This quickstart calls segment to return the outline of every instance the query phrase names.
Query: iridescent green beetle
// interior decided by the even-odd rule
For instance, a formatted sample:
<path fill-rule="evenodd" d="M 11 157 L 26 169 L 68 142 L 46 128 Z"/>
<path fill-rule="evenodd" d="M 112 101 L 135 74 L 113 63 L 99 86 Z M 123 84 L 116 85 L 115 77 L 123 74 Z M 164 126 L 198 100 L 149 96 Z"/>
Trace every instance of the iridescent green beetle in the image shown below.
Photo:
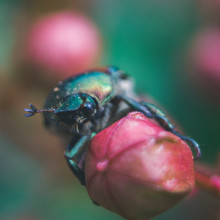
<path fill-rule="evenodd" d="M 133 91 L 131 79 L 122 71 L 116 67 L 111 66 L 94 69 L 75 75 L 63 81 L 59 82 L 49 95 L 42 110 L 38 110 L 34 105 L 30 104 L 30 109 L 25 109 L 29 114 L 24 115 L 27 117 L 43 112 L 45 125 L 49 129 L 55 131 L 56 133 L 70 136 L 72 140 L 65 151 L 65 157 L 70 168 L 83 185 L 85 185 L 84 166 L 84 161 L 88 143 L 94 135 L 107 127 L 124 116 L 131 111 L 138 111 L 143 113 L 146 117 L 155 119 L 162 127 L 178 136 L 183 140 L 189 143 L 194 149 L 196 153 L 195 159 L 201 156 L 201 154 L 199 146 L 195 140 L 184 136 L 178 133 L 166 117 L 164 113 L 153 104 L 141 101 L 141 102 L 135 101 L 136 97 Z"/>

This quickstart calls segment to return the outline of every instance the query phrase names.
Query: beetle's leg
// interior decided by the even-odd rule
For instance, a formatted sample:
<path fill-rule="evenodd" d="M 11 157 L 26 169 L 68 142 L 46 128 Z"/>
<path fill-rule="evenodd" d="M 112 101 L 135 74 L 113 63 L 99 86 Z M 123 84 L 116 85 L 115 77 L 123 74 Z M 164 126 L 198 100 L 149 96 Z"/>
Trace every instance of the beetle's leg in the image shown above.
<path fill-rule="evenodd" d="M 77 163 L 76 161 L 75 161 L 78 155 L 81 154 L 84 149 L 84 147 L 86 147 L 89 141 L 94 135 L 95 137 L 95 133 L 92 133 L 92 134 L 88 136 L 84 136 L 80 138 L 76 141 L 73 139 L 70 144 L 67 148 L 65 152 L 65 157 L 69 166 L 71 170 L 74 174 L 79 180 L 81 184 L 85 186 L 86 184 L 84 171 L 82 167 L 84 163 L 84 160 L 80 167 L 80 162 L 82 163 L 82 161 L 84 158 Z M 98 206 L 100 205 L 94 201 L 93 202 L 94 204 Z M 85 153 L 84 151 L 83 153 L 84 155 Z M 83 155 L 80 155 L 80 156 L 81 157 Z"/>
<path fill-rule="evenodd" d="M 113 100 L 114 102 L 118 104 L 122 101 L 124 102 L 133 110 L 139 111 L 143 113 L 146 117 L 151 118 L 157 118 L 162 120 L 162 117 L 158 115 L 156 115 L 152 112 L 145 106 L 139 102 L 134 100 L 134 99 L 131 98 L 124 95 L 116 95 L 114 99 Z"/>
<path fill-rule="evenodd" d="M 171 132 L 186 142 L 188 142 L 196 152 L 196 157 L 195 155 L 194 159 L 198 159 L 201 155 L 201 151 L 200 150 L 199 145 L 196 141 L 191 138 L 184 136 L 178 133 L 174 128 L 173 124 L 169 121 L 164 113 L 158 108 L 154 105 L 150 103 L 144 102 L 138 102 L 126 96 L 122 95 L 117 95 L 116 98 L 126 103 L 134 110 L 136 110 L 142 112 L 145 116 L 149 118 L 153 118 L 159 122 L 162 127 L 166 130 Z"/>
<path fill-rule="evenodd" d="M 141 101 L 140 104 L 141 104 L 148 108 L 148 110 L 149 110 L 156 115 L 157 115 L 161 116 L 166 124 L 166 127 L 170 128 L 167 130 L 170 131 L 174 134 L 179 137 L 186 142 L 193 146 L 194 150 L 196 151 L 196 155 L 195 159 L 198 159 L 201 155 L 201 153 L 199 145 L 194 139 L 190 138 L 180 134 L 175 130 L 173 125 L 167 118 L 164 112 L 158 108 L 158 107 L 153 104 L 147 102 Z"/>
<path fill-rule="evenodd" d="M 84 147 L 88 144 L 88 142 L 91 138 L 91 136 L 83 136 L 77 140 L 73 139 L 65 151 L 65 157 L 70 168 L 76 177 L 78 178 L 82 185 L 85 185 L 85 176 L 82 164 L 80 165 L 81 160 L 77 162 L 77 156 L 83 154 Z"/>
<path fill-rule="evenodd" d="M 173 134 L 174 128 L 173 124 L 169 121 L 164 112 L 155 105 L 154 104 L 143 101 L 140 101 L 139 103 L 147 108 L 153 115 L 158 116 L 160 116 L 156 119 L 160 121 L 158 121 L 164 129 L 165 129 L 172 132 Z"/>

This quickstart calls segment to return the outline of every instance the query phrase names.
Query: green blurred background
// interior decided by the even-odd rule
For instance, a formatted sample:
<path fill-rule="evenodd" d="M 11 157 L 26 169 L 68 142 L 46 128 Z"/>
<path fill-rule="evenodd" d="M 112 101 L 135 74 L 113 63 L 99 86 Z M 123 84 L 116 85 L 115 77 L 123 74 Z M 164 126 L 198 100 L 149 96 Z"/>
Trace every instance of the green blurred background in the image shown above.
<path fill-rule="evenodd" d="M 94 65 L 104 65 L 113 64 L 120 67 L 135 79 L 137 92 L 147 94 L 164 108 L 184 131 L 198 141 L 201 145 L 202 155 L 201 161 L 214 165 L 218 163 L 220 125 L 220 105 L 212 101 L 213 95 L 207 96 L 208 92 L 197 89 L 197 81 L 191 79 L 188 72 L 188 59 L 192 40 L 197 32 L 204 27 L 218 23 L 218 19 L 209 12 L 204 11 L 197 1 L 187 0 L 135 0 L 84 0 L 80 1 L 70 0 L 63 1 L 41 0 L 13 0 L 9 1 L 0 0 L 0 113 L 0 219 L 6 220 L 77 219 L 75 220 L 100 219 L 110 220 L 122 218 L 100 207 L 93 205 L 88 196 L 86 191 L 73 176 L 66 165 L 63 156 L 62 144 L 60 140 L 47 132 L 42 125 L 40 115 L 27 120 L 24 116 L 23 108 L 27 106 L 30 101 L 38 106 L 42 105 L 48 92 L 56 82 L 44 83 L 42 77 L 37 82 L 30 81 L 35 71 L 22 74 L 26 71 L 24 64 L 20 64 L 21 43 L 26 25 L 35 19 L 48 13 L 67 9 L 83 13 L 95 23 L 100 33 L 102 40 L 102 47 L 101 58 Z M 205 193 L 201 192 L 182 201 L 175 207 L 154 219 L 220 219 L 220 210 L 219 201 Z"/>

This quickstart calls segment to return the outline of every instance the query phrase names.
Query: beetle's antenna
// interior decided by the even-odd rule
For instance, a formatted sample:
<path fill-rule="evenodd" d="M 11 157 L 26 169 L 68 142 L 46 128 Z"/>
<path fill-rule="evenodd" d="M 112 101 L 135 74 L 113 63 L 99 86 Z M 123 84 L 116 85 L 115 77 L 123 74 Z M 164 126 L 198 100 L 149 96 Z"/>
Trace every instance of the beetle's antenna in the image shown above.
<path fill-rule="evenodd" d="M 29 113 L 30 114 L 26 114 L 23 116 L 28 117 L 35 115 L 36 113 L 47 112 L 53 112 L 56 110 L 52 109 L 46 109 L 38 110 L 34 105 L 30 103 L 30 105 L 29 103 L 30 109 L 26 108 L 24 108 L 25 111 Z"/>

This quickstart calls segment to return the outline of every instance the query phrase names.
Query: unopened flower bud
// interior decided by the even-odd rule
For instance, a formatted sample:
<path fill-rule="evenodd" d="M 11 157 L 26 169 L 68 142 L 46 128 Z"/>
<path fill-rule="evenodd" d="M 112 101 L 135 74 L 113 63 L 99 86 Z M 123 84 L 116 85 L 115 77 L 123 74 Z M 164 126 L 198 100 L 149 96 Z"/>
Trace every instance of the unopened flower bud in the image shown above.
<path fill-rule="evenodd" d="M 192 80 L 194 87 L 199 88 L 200 94 L 201 92 L 203 96 L 207 96 L 209 101 L 211 100 L 219 104 L 220 96 L 220 28 L 207 28 L 209 29 L 204 29 L 197 33 L 197 34 L 194 38 L 190 51 L 190 68 L 189 75 Z"/>
<path fill-rule="evenodd" d="M 63 11 L 47 15 L 38 20 L 31 26 L 26 38 L 27 38 L 26 49 L 26 56 L 29 61 L 40 68 L 44 69 L 49 75 L 50 73 L 57 78 L 62 79 L 75 73 L 82 71 L 95 63 L 100 54 L 101 46 L 100 36 L 97 28 L 93 22 L 83 15 L 72 11 Z"/>
<path fill-rule="evenodd" d="M 195 183 L 192 152 L 187 144 L 179 138 L 173 134 L 164 130 L 157 123 L 138 112 L 132 112 L 125 117 L 113 124 L 96 135 L 91 141 L 87 155 L 85 169 L 87 187 L 88 193 L 91 199 L 107 209 L 118 214 L 127 219 L 147 219 L 155 216 L 170 208 L 187 195 L 193 188 Z"/>

